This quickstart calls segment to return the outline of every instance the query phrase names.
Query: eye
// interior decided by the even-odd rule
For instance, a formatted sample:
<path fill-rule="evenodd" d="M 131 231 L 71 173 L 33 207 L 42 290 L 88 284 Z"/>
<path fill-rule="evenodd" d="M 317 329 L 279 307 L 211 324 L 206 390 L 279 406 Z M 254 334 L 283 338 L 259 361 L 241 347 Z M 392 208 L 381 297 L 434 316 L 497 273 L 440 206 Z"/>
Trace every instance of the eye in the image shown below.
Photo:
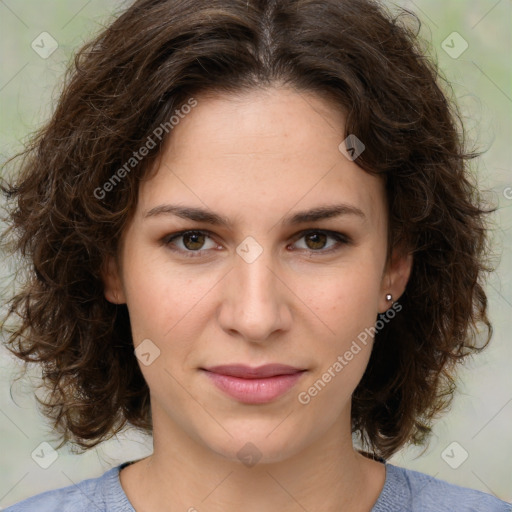
<path fill-rule="evenodd" d="M 309 230 L 299 234 L 298 241 L 304 239 L 305 243 L 305 247 L 300 247 L 298 248 L 303 249 L 310 253 L 330 253 L 339 249 L 341 245 L 345 245 L 350 243 L 350 239 L 346 236 L 340 233 L 326 230 Z M 326 245 L 329 239 L 334 240 L 330 245 Z"/>
<path fill-rule="evenodd" d="M 177 233 L 167 237 L 163 241 L 171 250 L 183 253 L 188 257 L 202 256 L 203 251 L 217 247 L 217 245 L 212 241 L 210 247 L 204 248 L 205 240 L 211 238 L 207 232 L 203 231 L 184 231 L 186 232 Z M 182 239 L 178 244 L 174 241 Z"/>

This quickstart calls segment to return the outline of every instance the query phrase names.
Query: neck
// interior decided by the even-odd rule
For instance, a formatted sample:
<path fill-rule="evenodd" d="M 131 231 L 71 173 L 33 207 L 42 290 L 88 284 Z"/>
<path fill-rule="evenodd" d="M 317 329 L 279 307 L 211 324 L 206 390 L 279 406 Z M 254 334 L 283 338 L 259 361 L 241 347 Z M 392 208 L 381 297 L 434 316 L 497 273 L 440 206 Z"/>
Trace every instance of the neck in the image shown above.
<path fill-rule="evenodd" d="M 154 439 L 154 454 L 124 469 L 121 473 L 121 482 L 128 497 L 137 511 L 171 511 L 175 510 L 221 512 L 276 510 L 287 512 L 301 510 L 319 510 L 319 503 L 323 511 L 349 510 L 353 512 L 369 512 L 381 492 L 385 478 L 384 464 L 366 458 L 354 450 L 350 433 L 342 434 L 338 424 L 302 450 L 282 460 L 267 457 L 259 451 L 260 460 L 251 466 L 251 448 L 246 449 L 249 458 L 244 458 L 245 464 L 236 456 L 236 449 L 232 457 L 220 455 L 197 439 L 193 439 L 174 425 L 155 423 L 153 435 Z"/>

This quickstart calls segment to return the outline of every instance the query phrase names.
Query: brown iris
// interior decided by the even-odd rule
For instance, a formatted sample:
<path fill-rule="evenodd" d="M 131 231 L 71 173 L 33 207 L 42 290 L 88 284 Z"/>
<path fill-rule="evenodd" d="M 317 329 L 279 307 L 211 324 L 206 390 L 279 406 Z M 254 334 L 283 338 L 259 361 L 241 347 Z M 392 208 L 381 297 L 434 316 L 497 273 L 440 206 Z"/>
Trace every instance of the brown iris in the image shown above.
<path fill-rule="evenodd" d="M 201 248 L 204 244 L 205 240 L 205 234 L 201 233 L 187 233 L 182 235 L 184 245 L 187 249 L 192 250 L 197 250 Z M 190 240 L 190 245 L 186 242 Z"/>
<path fill-rule="evenodd" d="M 306 243 L 310 249 L 321 249 L 325 246 L 327 235 L 323 233 L 309 233 L 305 235 L 305 237 Z M 312 246 L 307 242 L 312 242 L 313 246 Z"/>

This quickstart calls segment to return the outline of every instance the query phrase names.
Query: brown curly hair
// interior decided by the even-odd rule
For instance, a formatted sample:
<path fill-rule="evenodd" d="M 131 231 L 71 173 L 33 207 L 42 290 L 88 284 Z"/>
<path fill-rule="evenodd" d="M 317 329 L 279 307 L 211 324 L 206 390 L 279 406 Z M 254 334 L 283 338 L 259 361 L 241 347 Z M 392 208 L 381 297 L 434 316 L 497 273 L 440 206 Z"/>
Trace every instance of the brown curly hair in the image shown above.
<path fill-rule="evenodd" d="M 138 0 L 78 52 L 64 80 L 64 87 L 52 118 L 10 162 L 19 162 L 14 180 L 1 186 L 7 197 L 9 226 L 4 235 L 5 249 L 22 256 L 25 263 L 21 289 L 10 299 L 5 321 L 14 314 L 19 320 L 8 329 L 7 347 L 22 360 L 41 364 L 47 396 L 40 402 L 64 442 L 71 441 L 83 449 L 91 448 L 128 424 L 151 432 L 150 394 L 134 355 L 127 307 L 106 301 L 100 272 L 108 256 L 116 254 L 120 237 L 137 204 L 138 186 L 156 159 L 165 137 L 100 200 L 98 192 L 157 128 L 191 97 L 209 91 L 233 93 L 282 84 L 326 97 L 346 113 L 345 135 L 355 134 L 367 147 L 355 162 L 367 172 L 385 176 L 390 220 L 388 251 L 401 246 L 414 254 L 413 270 L 400 302 L 404 311 L 378 332 L 367 370 L 352 397 L 352 428 L 375 455 L 389 457 L 407 442 L 425 443 L 434 418 L 448 407 L 455 391 L 455 364 L 488 345 L 492 332 L 482 280 L 491 267 L 486 214 L 496 208 L 485 209 L 468 162 L 479 153 L 467 150 L 463 124 L 450 87 L 419 35 L 420 21 L 407 10 L 389 11 L 373 0 Z M 485 326 L 487 334 L 479 345 L 479 323 Z"/>

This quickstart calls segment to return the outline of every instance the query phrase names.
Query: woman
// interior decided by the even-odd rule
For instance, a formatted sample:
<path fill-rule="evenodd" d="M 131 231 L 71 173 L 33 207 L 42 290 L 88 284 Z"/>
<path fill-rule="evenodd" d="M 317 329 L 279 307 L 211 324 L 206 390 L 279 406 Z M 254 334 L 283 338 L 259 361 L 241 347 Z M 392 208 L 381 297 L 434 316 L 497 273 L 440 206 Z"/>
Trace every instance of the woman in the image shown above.
<path fill-rule="evenodd" d="M 458 132 L 457 113 L 439 86 L 436 68 L 421 53 L 413 30 L 371 1 L 326 0 L 318 1 L 139 0 L 80 52 L 54 115 L 26 153 L 16 182 L 4 188 L 11 199 L 11 247 L 26 257 L 32 273 L 11 303 L 11 312 L 22 318 L 9 335 L 8 346 L 19 358 L 40 363 L 50 392 L 43 407 L 65 441 L 89 449 L 129 424 L 153 434 L 153 455 L 112 469 L 99 478 L 36 496 L 6 510 L 124 511 L 347 510 L 355 512 L 409 510 L 506 511 L 511 506 L 496 498 L 388 464 L 385 460 L 407 443 L 425 443 L 434 417 L 448 406 L 454 389 L 455 364 L 486 346 L 492 336 L 482 278 L 488 269 L 485 213 L 465 164 L 472 156 Z M 477 340 L 477 324 L 487 327 L 486 340 Z"/>

